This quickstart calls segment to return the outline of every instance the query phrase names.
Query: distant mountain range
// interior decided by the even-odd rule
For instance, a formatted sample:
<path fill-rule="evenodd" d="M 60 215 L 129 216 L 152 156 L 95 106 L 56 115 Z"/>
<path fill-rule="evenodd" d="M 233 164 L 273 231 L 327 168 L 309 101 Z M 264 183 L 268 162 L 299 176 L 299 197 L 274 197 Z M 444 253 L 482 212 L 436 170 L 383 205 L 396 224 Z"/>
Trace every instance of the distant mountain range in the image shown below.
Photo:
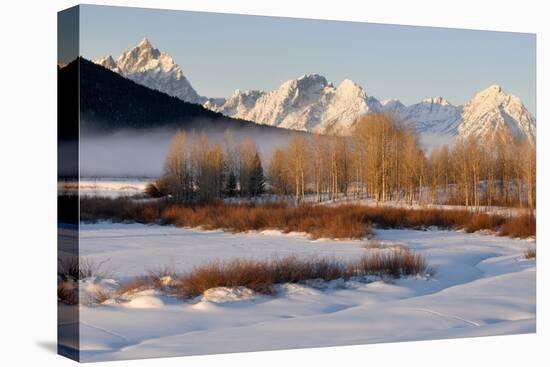
<path fill-rule="evenodd" d="M 237 90 L 226 99 L 210 99 L 199 95 L 179 67 L 169 55 L 154 48 L 149 40 L 144 39 L 135 47 L 126 51 L 115 61 L 110 55 L 94 61 L 106 68 L 147 87 L 161 91 L 187 102 L 199 104 L 208 109 L 230 117 L 276 127 L 325 134 L 351 135 L 357 119 L 369 113 L 386 112 L 411 125 L 422 136 L 441 136 L 450 138 L 474 136 L 482 138 L 487 137 L 502 129 L 507 129 L 515 134 L 524 136 L 534 142 L 536 135 L 536 120 L 517 97 L 506 94 L 500 86 L 493 85 L 475 95 L 472 99 L 462 106 L 454 106 L 442 97 L 429 98 L 407 107 L 398 100 L 380 101 L 366 92 L 360 85 L 348 79 L 335 86 L 319 74 L 307 74 L 283 83 L 279 88 L 271 91 L 248 90 L 244 91 Z"/>

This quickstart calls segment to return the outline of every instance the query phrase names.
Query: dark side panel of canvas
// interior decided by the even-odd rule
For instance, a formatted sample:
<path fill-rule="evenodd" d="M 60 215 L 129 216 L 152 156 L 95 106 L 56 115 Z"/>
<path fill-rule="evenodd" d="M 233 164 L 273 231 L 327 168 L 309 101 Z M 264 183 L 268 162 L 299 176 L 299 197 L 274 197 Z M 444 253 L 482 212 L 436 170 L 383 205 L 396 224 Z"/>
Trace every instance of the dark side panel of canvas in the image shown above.
<path fill-rule="evenodd" d="M 67 281 L 64 274 L 69 264 L 75 264 L 75 269 L 78 269 L 79 240 L 78 233 L 78 195 L 65 191 L 66 184 L 78 182 L 79 172 L 79 90 L 78 69 L 76 68 L 69 78 L 58 78 L 58 299 L 61 292 L 67 292 L 67 289 L 61 288 L 61 283 Z M 79 57 L 79 6 L 58 13 L 58 72 L 68 64 Z M 79 314 L 78 305 L 58 301 L 58 353 L 74 360 L 79 360 Z M 78 300 L 78 282 L 71 282 L 75 286 L 68 291 Z"/>

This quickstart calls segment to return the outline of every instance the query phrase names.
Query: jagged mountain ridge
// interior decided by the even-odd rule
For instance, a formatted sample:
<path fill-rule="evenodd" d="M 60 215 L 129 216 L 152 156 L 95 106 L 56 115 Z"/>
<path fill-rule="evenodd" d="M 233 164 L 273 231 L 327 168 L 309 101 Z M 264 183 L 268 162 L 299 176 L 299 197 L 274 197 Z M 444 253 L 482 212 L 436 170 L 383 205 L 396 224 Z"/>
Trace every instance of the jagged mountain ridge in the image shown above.
<path fill-rule="evenodd" d="M 421 135 L 439 135 L 467 137 L 472 136 L 480 138 L 491 136 L 501 129 L 506 129 L 517 135 L 523 135 L 533 142 L 536 137 L 536 120 L 517 97 L 505 93 L 500 86 L 492 86 L 480 92 L 463 106 L 455 106 L 442 97 L 428 98 L 418 103 L 407 106 L 397 100 L 391 100 L 380 102 L 374 97 L 370 96 L 359 86 L 351 80 L 345 80 L 336 88 L 324 78 L 316 74 L 302 76 L 294 80 L 286 82 L 272 92 L 252 91 L 236 91 L 222 105 L 209 107 L 226 115 L 269 125 L 319 133 L 334 133 L 346 135 L 352 134 L 354 125 L 358 118 L 371 112 L 388 112 L 399 120 L 409 124 Z"/>
<path fill-rule="evenodd" d="M 450 137 L 483 137 L 494 134 L 498 129 L 506 129 L 534 141 L 536 134 L 536 120 L 517 97 L 505 94 L 500 86 L 492 86 L 481 92 L 462 106 L 456 106 L 441 97 L 427 98 L 418 103 L 407 106 L 395 99 L 382 102 L 367 93 L 361 86 L 348 79 L 335 86 L 319 74 L 306 74 L 286 82 L 276 89 L 269 91 L 250 90 L 244 91 L 237 90 L 226 99 L 208 99 L 199 95 L 193 88 L 181 69 L 168 54 L 160 52 L 145 38 L 135 47 L 125 51 L 116 61 L 109 55 L 95 62 L 138 83 L 166 93 L 188 102 L 201 104 L 207 109 L 235 118 L 271 126 L 316 133 L 350 135 L 358 118 L 369 113 L 386 112 L 409 124 L 422 136 L 440 135 Z"/>
<path fill-rule="evenodd" d="M 223 114 L 272 126 L 319 133 L 325 133 L 329 131 L 340 132 L 351 127 L 340 122 L 347 121 L 353 122 L 356 116 L 381 111 L 381 104 L 375 99 L 367 96 L 361 87 L 350 80 L 345 80 L 336 87 L 332 84 L 327 82 L 326 78 L 317 74 L 307 74 L 296 79 L 287 81 L 279 88 L 271 92 L 253 91 L 235 91 L 222 105 L 213 107 L 214 110 Z"/>

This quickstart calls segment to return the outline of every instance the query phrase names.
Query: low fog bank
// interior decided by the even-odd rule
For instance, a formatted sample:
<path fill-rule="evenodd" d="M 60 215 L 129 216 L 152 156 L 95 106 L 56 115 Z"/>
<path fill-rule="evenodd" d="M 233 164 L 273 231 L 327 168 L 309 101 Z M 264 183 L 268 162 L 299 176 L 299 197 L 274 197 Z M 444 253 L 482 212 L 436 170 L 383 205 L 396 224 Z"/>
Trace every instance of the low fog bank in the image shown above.
<path fill-rule="evenodd" d="M 423 133 L 419 135 L 419 141 L 424 150 L 426 154 L 430 154 L 435 148 L 439 148 L 445 146 L 451 147 L 454 142 L 456 137 L 450 134 L 432 133 Z"/>
<path fill-rule="evenodd" d="M 176 130 L 172 128 L 161 128 L 146 130 L 122 130 L 112 133 L 101 133 L 86 131 L 81 131 L 80 148 L 80 177 L 156 177 L 162 174 L 166 153 Z M 248 129 L 230 129 L 234 145 L 236 145 L 247 138 L 255 140 L 264 162 L 269 158 L 273 149 L 283 147 L 287 144 L 292 133 L 285 130 L 275 133 L 271 129 L 265 132 L 257 131 L 252 132 Z M 184 129 L 189 133 L 194 132 L 198 134 L 204 132 L 207 136 L 210 144 L 224 144 L 225 129 L 212 129 L 192 130 Z"/>
<path fill-rule="evenodd" d="M 162 174 L 165 158 L 170 142 L 176 131 L 176 127 L 149 129 L 124 129 L 113 132 L 101 132 L 88 129 L 81 129 L 80 142 L 80 177 L 103 177 L 118 178 L 157 177 Z M 247 138 L 255 141 L 265 164 L 269 161 L 272 151 L 276 148 L 284 148 L 294 134 L 312 135 L 306 133 L 257 125 L 253 127 L 226 129 L 220 126 L 214 127 L 210 124 L 203 124 L 201 128 L 185 128 L 186 133 L 194 133 L 198 135 L 204 132 L 207 136 L 210 144 L 220 144 L 225 147 L 225 137 L 226 131 L 231 132 L 234 147 Z M 452 144 L 453 136 L 442 134 L 425 134 L 420 136 L 420 142 L 428 155 L 436 147 Z M 60 164 L 64 171 L 75 172 L 73 166 L 65 167 L 71 160 L 61 160 Z M 60 152 L 63 157 L 70 149 L 70 144 L 64 144 Z"/>

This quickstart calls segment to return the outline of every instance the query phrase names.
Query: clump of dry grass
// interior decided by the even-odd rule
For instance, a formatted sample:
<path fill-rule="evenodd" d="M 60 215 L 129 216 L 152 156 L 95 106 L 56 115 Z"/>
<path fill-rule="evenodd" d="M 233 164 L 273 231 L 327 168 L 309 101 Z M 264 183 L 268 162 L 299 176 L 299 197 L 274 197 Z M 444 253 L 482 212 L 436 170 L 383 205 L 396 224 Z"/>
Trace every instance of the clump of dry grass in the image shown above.
<path fill-rule="evenodd" d="M 378 275 L 396 277 L 416 275 L 422 274 L 426 272 L 428 268 L 426 258 L 409 250 L 395 250 L 388 253 L 375 253 L 371 255 L 364 256 L 360 259 L 357 272 L 361 275 Z"/>
<path fill-rule="evenodd" d="M 64 256 L 58 259 L 58 263 L 57 274 L 59 279 L 65 281 L 77 281 L 92 277 L 105 277 L 109 274 L 104 268 L 106 261 L 98 263 L 83 257 L 75 256 L 69 255 L 71 256 Z"/>
<path fill-rule="evenodd" d="M 508 218 L 502 225 L 499 232 L 503 236 L 508 236 L 514 238 L 518 237 L 521 238 L 525 238 L 535 236 L 536 232 L 536 219 L 534 214 L 525 214 L 517 216 Z"/>
<path fill-rule="evenodd" d="M 176 294 L 183 298 L 192 298 L 200 295 L 208 289 L 219 287 L 234 287 L 243 286 L 261 294 L 274 294 L 274 285 L 284 283 L 297 283 L 315 279 L 322 279 L 326 281 L 337 279 L 348 279 L 353 276 L 363 276 L 370 275 L 395 277 L 417 275 L 425 273 L 428 269 L 427 262 L 424 256 L 405 250 L 394 250 L 389 252 L 366 255 L 355 261 L 347 261 L 317 258 L 311 259 L 302 259 L 294 256 L 270 260 L 261 260 L 239 259 L 226 262 L 215 262 L 196 267 L 191 271 L 179 278 L 176 288 Z"/>
<path fill-rule="evenodd" d="M 150 280 L 147 276 L 141 276 L 137 277 L 129 282 L 124 284 L 118 289 L 117 293 L 120 295 L 124 295 L 131 294 L 154 288 L 154 287 Z"/>
<path fill-rule="evenodd" d="M 108 300 L 112 298 L 112 292 L 109 291 L 104 289 L 97 289 L 89 295 L 89 298 L 88 303 L 91 304 L 102 304 Z"/>
<path fill-rule="evenodd" d="M 494 230 L 500 227 L 505 220 L 503 217 L 495 215 L 491 215 L 484 213 L 478 213 L 471 216 L 469 221 L 465 224 L 464 229 L 466 232 L 471 233 L 476 232 L 482 230 Z"/>
<path fill-rule="evenodd" d="M 148 272 L 148 277 L 150 280 L 151 284 L 153 284 L 155 289 L 165 290 L 172 289 L 177 281 L 178 275 L 172 266 L 166 266 L 153 269 Z"/>
<path fill-rule="evenodd" d="M 206 290 L 217 287 L 231 287 L 244 286 L 256 292 L 263 294 L 273 294 L 274 274 L 268 272 L 266 266 L 269 264 L 266 262 L 250 260 L 243 260 L 239 259 L 227 263 L 215 262 L 201 266 L 195 267 L 192 271 L 180 278 L 177 288 L 177 293 L 183 298 L 190 298 L 195 297 L 201 294 Z"/>
<path fill-rule="evenodd" d="M 106 261 L 97 263 L 87 258 L 71 255 L 67 255 L 58 258 L 58 267 L 57 271 L 58 279 L 57 293 L 58 297 L 58 302 L 64 303 L 70 305 L 77 305 L 79 302 L 79 281 L 89 278 L 95 277 L 100 278 L 105 278 L 109 276 L 109 272 L 105 268 Z M 104 302 L 112 296 L 107 292 L 102 290 L 98 290 L 89 296 L 90 300 L 85 300 L 86 303 L 95 303 L 99 304 Z"/>
<path fill-rule="evenodd" d="M 119 288 L 117 293 L 120 295 L 126 295 L 150 289 L 155 289 L 170 293 L 176 287 L 178 276 L 172 267 L 166 267 L 150 270 L 147 275 L 136 278 L 130 282 L 125 284 Z"/>
<path fill-rule="evenodd" d="M 532 246 L 534 247 L 530 247 L 524 250 L 523 255 L 525 259 L 535 259 L 536 257 L 536 247 Z"/>

